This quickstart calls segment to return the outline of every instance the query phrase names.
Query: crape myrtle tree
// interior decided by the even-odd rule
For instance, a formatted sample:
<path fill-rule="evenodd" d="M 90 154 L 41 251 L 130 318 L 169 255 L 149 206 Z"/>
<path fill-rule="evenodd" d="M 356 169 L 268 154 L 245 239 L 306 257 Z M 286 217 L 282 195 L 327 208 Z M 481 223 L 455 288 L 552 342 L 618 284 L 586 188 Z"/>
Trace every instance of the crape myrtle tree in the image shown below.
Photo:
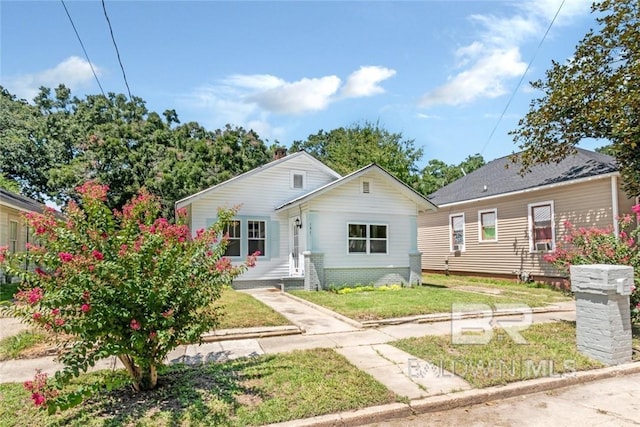
<path fill-rule="evenodd" d="M 198 230 L 194 238 L 185 222 L 186 212 L 180 210 L 174 223 L 158 216 L 161 207 L 158 199 L 143 189 L 119 210 L 111 210 L 107 203 L 108 187 L 89 181 L 77 189 L 81 204 L 69 201 L 64 220 L 54 215 L 53 211 L 25 214 L 25 221 L 34 231 L 38 244 L 29 244 L 26 252 L 9 254 L 6 247 L 0 249 L 0 268 L 21 279 L 21 289 L 16 296 L 16 304 L 8 309 L 10 313 L 37 327 L 52 331 L 59 339 L 59 359 L 65 367 L 48 380 L 44 374 L 38 373 L 33 381 L 26 382 L 25 387 L 31 391 L 34 403 L 47 408 L 52 412 L 74 406 L 103 385 L 84 386 L 62 394 L 61 389 L 71 379 L 106 357 L 117 356 L 125 367 L 136 391 L 152 389 L 157 386 L 157 369 L 170 351 L 180 344 L 199 342 L 203 333 L 215 327 L 219 314 L 216 304 L 223 287 L 255 263 L 255 256 L 249 256 L 244 264 L 234 265 L 223 256 L 228 238 L 222 234 L 225 225 L 236 213 L 232 210 L 219 210 L 217 222 L 207 229 Z M 20 267 L 27 261 L 36 266 L 31 272 Z"/>
<path fill-rule="evenodd" d="M 524 150 L 521 156 L 523 173 L 536 163 L 558 161 L 575 151 L 575 145 L 585 138 L 605 139 L 611 143 L 608 152 L 614 155 L 619 165 L 625 188 L 629 194 L 640 194 L 640 3 L 636 0 L 606 0 L 592 4 L 592 13 L 597 14 L 598 30 L 590 30 L 578 44 L 571 59 L 562 63 L 554 61 L 544 80 L 532 81 L 532 87 L 542 92 L 542 96 L 532 101 L 530 110 L 513 133 L 515 142 Z"/>
<path fill-rule="evenodd" d="M 570 265 L 601 264 L 628 265 L 634 268 L 634 282 L 630 299 L 630 312 L 632 322 L 640 324 L 640 204 L 632 206 L 632 214 L 624 214 L 618 219 L 620 232 L 616 236 L 612 226 L 605 228 L 589 227 L 576 227 L 568 221 L 564 224 L 566 231 L 565 235 L 554 251 L 544 256 L 544 260 L 552 264 L 568 277 Z"/>

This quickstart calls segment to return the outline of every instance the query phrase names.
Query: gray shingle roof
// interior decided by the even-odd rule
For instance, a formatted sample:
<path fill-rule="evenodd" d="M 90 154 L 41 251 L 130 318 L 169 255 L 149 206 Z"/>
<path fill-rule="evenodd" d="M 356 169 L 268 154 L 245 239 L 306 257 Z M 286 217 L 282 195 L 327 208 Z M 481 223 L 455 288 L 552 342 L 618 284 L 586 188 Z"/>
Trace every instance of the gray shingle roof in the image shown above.
<path fill-rule="evenodd" d="M 4 189 L 0 188 L 0 204 L 5 204 L 13 206 L 24 210 L 37 212 L 42 213 L 44 209 L 45 205 L 36 201 L 32 199 L 9 191 Z"/>
<path fill-rule="evenodd" d="M 524 190 L 546 185 L 611 173 L 618 170 L 613 157 L 600 153 L 578 148 L 576 154 L 568 157 L 558 163 L 542 164 L 535 165 L 530 172 L 523 176 L 519 175 L 520 165 L 512 163 L 509 156 L 496 159 L 476 170 L 431 194 L 428 199 L 436 205 L 440 205 L 476 199 Z"/>

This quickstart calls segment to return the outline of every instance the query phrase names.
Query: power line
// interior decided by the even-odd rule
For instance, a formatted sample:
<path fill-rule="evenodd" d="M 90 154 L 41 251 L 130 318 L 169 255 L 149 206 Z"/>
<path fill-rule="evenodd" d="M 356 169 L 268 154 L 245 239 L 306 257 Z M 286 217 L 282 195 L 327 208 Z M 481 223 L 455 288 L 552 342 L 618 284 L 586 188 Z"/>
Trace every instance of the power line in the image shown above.
<path fill-rule="evenodd" d="M 555 14 L 542 38 L 539 43 L 533 55 L 519 81 L 517 85 L 513 91 L 506 105 L 498 119 L 489 136 L 487 140 L 482 148 L 481 153 L 483 153 L 489 143 L 496 132 L 497 128 L 504 116 L 514 98 L 522 83 L 525 77 L 536 57 L 541 47 L 557 18 L 566 0 L 562 0 L 561 4 Z"/>
<path fill-rule="evenodd" d="M 103 96 L 107 97 L 106 96 L 95 70 L 82 41 L 64 1 L 65 0 L 60 0 L 71 24 L 88 62 L 94 77 L 98 85 Z"/>
<path fill-rule="evenodd" d="M 126 75 L 121 59 L 118 47 L 116 43 L 113 31 L 110 20 L 107 13 L 105 2 L 106 1 L 102 0 L 102 6 L 105 18 L 108 24 L 112 41 L 116 51 L 117 57 L 123 76 L 124 80 L 130 100 L 132 99 L 131 91 L 130 90 Z"/>

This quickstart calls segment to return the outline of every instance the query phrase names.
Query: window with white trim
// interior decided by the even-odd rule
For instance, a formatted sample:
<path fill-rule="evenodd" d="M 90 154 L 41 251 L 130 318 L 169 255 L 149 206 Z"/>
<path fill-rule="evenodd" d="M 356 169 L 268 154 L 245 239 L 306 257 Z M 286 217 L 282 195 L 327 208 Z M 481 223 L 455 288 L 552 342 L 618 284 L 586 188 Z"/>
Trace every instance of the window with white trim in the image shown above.
<path fill-rule="evenodd" d="M 480 242 L 495 242 L 498 240 L 497 209 L 489 209 L 487 210 L 482 210 L 478 211 L 478 215 L 479 239 Z"/>
<path fill-rule="evenodd" d="M 386 254 L 388 249 L 388 229 L 387 225 L 382 224 L 348 223 L 348 253 Z"/>
<path fill-rule="evenodd" d="M 248 242 L 248 255 L 259 252 L 261 257 L 265 255 L 266 241 L 266 222 L 257 220 L 247 220 L 248 236 L 247 234 Z"/>
<path fill-rule="evenodd" d="M 451 214 L 449 217 L 450 239 L 450 251 L 454 252 L 461 251 L 465 251 L 465 238 L 464 221 L 465 223 L 464 212 L 459 214 Z"/>
<path fill-rule="evenodd" d="M 555 246 L 554 208 L 553 201 L 549 201 L 528 205 L 529 233 L 529 243 L 531 252 L 548 251 L 554 250 Z"/>
<path fill-rule="evenodd" d="M 306 172 L 304 171 L 292 170 L 290 172 L 290 188 L 295 189 L 304 189 L 306 186 Z"/>
<path fill-rule="evenodd" d="M 239 220 L 234 220 L 224 227 L 223 235 L 228 237 L 228 242 L 224 256 L 241 256 L 241 224 Z"/>
<path fill-rule="evenodd" d="M 12 253 L 16 253 L 18 250 L 18 221 L 10 220 L 9 223 L 9 237 L 8 241 L 9 247 L 9 251 Z"/>

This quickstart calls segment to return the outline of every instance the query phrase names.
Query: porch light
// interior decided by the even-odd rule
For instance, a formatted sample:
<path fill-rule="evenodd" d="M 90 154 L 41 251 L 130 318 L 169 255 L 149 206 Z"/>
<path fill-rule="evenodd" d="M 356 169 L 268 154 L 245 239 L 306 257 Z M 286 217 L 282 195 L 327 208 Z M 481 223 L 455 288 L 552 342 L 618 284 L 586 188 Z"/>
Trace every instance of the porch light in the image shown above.
<path fill-rule="evenodd" d="M 300 229 L 302 228 L 302 223 L 300 218 L 296 218 L 295 222 L 295 226 Z"/>

